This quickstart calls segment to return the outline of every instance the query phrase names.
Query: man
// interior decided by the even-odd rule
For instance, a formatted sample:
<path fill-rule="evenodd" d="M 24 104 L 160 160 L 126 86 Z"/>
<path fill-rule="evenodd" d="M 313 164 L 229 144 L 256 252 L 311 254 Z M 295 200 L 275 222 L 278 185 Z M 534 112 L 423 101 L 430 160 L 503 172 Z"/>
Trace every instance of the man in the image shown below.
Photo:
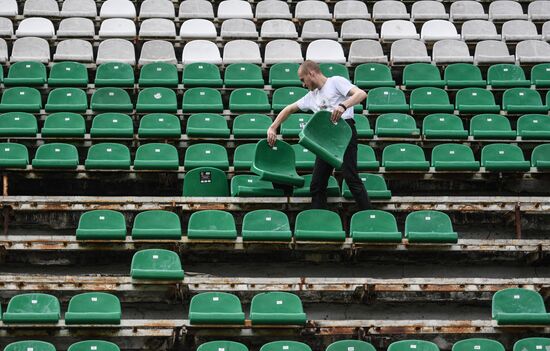
<path fill-rule="evenodd" d="M 346 78 L 336 76 L 328 78 L 323 75 L 318 64 L 307 59 L 298 69 L 298 75 L 302 83 L 309 91 L 306 95 L 296 102 L 285 107 L 278 115 L 267 131 L 267 141 L 273 147 L 277 137 L 277 129 L 288 116 L 299 111 L 309 110 L 316 112 L 323 110 L 332 111 L 331 120 L 335 122 L 342 118 L 348 123 L 352 131 L 352 136 L 344 155 L 342 170 L 343 176 L 347 183 L 360 210 L 370 209 L 370 203 L 367 193 L 357 171 L 357 136 L 353 112 L 353 106 L 360 103 L 366 98 L 367 94 L 352 84 Z M 333 167 L 317 156 L 315 163 L 310 188 L 312 199 L 312 208 L 327 209 L 327 187 L 329 178 L 333 171 Z"/>

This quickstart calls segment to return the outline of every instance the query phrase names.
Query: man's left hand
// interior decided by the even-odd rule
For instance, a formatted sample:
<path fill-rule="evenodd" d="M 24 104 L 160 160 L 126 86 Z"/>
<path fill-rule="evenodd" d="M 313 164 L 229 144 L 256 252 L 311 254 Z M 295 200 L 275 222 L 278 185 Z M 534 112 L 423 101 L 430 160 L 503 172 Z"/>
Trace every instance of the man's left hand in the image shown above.
<path fill-rule="evenodd" d="M 334 123 L 336 123 L 341 117 L 345 110 L 342 106 L 338 106 L 332 110 L 331 121 Z"/>

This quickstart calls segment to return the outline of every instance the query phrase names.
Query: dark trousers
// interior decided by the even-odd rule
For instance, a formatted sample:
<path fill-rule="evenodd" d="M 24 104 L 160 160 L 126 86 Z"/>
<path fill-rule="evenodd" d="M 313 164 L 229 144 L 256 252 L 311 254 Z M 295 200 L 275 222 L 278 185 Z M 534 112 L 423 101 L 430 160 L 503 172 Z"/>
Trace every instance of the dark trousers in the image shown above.
<path fill-rule="evenodd" d="M 358 174 L 357 167 L 357 134 L 355 126 L 355 122 L 352 118 L 345 121 L 351 126 L 352 134 L 349 144 L 344 155 L 342 169 L 343 176 L 358 206 L 359 210 L 365 210 L 370 208 L 370 202 L 365 188 Z M 327 189 L 329 177 L 333 172 L 333 167 L 317 156 L 314 168 L 310 187 L 310 191 L 312 196 L 312 203 L 311 207 L 315 209 L 327 209 Z"/>

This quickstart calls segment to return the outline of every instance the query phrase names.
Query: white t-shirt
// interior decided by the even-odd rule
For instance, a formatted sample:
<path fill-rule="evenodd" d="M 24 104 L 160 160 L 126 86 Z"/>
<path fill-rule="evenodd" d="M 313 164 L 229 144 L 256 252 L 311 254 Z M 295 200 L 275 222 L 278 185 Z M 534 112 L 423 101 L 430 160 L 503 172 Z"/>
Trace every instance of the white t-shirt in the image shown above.
<path fill-rule="evenodd" d="M 306 95 L 296 102 L 299 109 L 303 111 L 309 110 L 315 113 L 321 110 L 331 111 L 348 98 L 347 95 L 351 89 L 351 88 L 356 87 L 346 79 L 339 76 L 335 76 L 328 78 L 322 88 L 309 91 Z M 349 107 L 342 115 L 341 118 L 346 119 L 354 118 L 353 107 Z"/>

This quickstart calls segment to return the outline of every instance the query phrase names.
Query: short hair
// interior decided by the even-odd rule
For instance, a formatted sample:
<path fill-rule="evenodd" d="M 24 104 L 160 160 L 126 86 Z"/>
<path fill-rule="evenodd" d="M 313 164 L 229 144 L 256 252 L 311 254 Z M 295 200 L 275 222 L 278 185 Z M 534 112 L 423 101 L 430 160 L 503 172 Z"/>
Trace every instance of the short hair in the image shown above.
<path fill-rule="evenodd" d="M 321 70 L 319 64 L 311 60 L 306 60 L 301 64 L 300 69 L 305 73 L 313 72 L 317 73 L 321 73 Z"/>

